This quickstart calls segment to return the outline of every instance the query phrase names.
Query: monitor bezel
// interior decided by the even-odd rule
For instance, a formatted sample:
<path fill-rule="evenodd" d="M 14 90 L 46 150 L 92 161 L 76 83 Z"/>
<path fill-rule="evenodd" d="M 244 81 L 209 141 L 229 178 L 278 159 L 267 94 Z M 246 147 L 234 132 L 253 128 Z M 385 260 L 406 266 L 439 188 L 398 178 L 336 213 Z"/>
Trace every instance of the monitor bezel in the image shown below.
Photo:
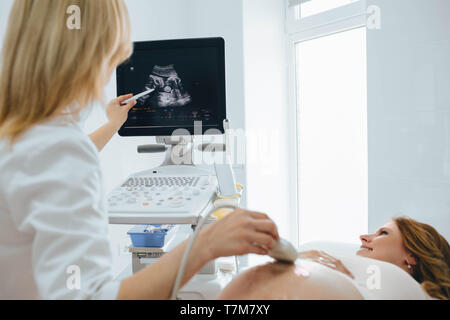
<path fill-rule="evenodd" d="M 218 85 L 219 91 L 219 97 L 218 123 L 206 127 L 202 127 L 201 134 L 217 134 L 217 130 L 222 134 L 225 132 L 222 121 L 226 119 L 226 100 L 225 45 L 225 40 L 220 37 L 214 38 L 177 39 L 150 41 L 144 41 L 134 42 L 134 52 L 155 49 L 191 48 L 212 47 L 218 48 L 218 59 L 219 81 Z M 125 127 L 126 121 L 123 126 L 119 129 L 119 135 L 124 137 L 139 136 L 167 136 L 178 135 L 174 131 L 181 128 L 176 126 L 153 128 L 130 128 Z M 117 67 L 116 73 L 117 97 L 128 93 L 123 91 L 123 77 L 124 67 L 129 60 Z M 192 135 L 196 135 L 200 132 L 198 126 L 182 126 Z M 215 129 L 216 133 L 206 132 L 210 129 Z"/>

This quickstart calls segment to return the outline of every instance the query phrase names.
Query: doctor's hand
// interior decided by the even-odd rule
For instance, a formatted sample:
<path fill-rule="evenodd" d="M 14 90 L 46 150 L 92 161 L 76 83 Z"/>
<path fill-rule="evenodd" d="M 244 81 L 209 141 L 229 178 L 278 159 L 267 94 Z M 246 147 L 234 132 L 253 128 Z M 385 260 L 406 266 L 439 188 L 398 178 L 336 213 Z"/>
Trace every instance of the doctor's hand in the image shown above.
<path fill-rule="evenodd" d="M 271 249 L 275 247 L 276 243 L 279 239 L 277 228 L 275 224 L 266 214 L 239 209 L 236 210 L 220 220 L 207 227 L 198 234 L 202 239 L 201 244 L 205 250 L 208 250 L 210 260 L 220 257 L 224 257 L 236 255 L 242 255 L 252 253 L 264 255 Z"/>
<path fill-rule="evenodd" d="M 121 103 L 130 98 L 133 97 L 133 94 L 128 94 L 126 95 L 120 96 L 113 100 L 108 104 L 106 108 L 106 112 L 108 119 L 109 123 L 119 130 L 124 123 L 127 119 L 129 110 L 136 105 L 137 101 L 132 101 L 125 105 L 121 105 Z"/>

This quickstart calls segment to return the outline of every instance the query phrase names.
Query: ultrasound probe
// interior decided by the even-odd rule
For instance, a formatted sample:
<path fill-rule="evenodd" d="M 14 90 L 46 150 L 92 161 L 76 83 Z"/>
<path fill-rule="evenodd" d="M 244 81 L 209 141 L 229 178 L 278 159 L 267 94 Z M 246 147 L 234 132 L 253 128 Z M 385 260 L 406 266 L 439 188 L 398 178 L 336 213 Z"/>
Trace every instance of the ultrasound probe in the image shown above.
<path fill-rule="evenodd" d="M 268 255 L 273 258 L 280 262 L 284 263 L 291 264 L 295 263 L 296 260 L 298 255 L 297 251 L 293 245 L 289 242 L 286 240 L 281 238 L 273 249 L 269 251 Z"/>
<path fill-rule="evenodd" d="M 150 89 L 146 91 L 136 95 L 126 100 L 121 103 L 123 105 L 125 105 L 134 100 L 138 100 L 138 99 L 151 93 L 156 90 L 154 89 Z"/>

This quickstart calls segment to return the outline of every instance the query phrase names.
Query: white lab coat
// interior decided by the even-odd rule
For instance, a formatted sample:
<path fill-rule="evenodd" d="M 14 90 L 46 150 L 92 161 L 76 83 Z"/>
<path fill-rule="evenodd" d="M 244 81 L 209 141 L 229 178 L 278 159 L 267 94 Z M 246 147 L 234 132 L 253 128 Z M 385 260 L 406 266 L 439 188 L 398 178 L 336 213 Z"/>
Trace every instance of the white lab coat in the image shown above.
<path fill-rule="evenodd" d="M 0 140 L 0 299 L 116 299 L 121 282 L 112 280 L 112 256 L 108 238 L 108 225 L 101 170 L 99 165 L 98 150 L 88 136 L 83 133 L 82 125 L 89 107 L 79 117 L 63 116 L 32 128 L 10 148 L 5 141 Z"/>

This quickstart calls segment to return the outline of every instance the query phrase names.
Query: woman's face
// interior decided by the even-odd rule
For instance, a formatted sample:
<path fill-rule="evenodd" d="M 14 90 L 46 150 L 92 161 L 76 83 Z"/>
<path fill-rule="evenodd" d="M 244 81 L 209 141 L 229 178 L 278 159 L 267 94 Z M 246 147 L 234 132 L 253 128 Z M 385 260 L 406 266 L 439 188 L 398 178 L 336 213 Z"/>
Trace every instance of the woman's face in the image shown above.
<path fill-rule="evenodd" d="M 404 269 L 407 268 L 406 260 L 410 264 L 414 264 L 413 258 L 409 255 L 404 246 L 400 231 L 395 222 L 392 221 L 387 223 L 375 232 L 374 234 L 363 235 L 359 236 L 362 243 L 361 248 L 357 251 L 357 255 L 392 263 Z"/>

